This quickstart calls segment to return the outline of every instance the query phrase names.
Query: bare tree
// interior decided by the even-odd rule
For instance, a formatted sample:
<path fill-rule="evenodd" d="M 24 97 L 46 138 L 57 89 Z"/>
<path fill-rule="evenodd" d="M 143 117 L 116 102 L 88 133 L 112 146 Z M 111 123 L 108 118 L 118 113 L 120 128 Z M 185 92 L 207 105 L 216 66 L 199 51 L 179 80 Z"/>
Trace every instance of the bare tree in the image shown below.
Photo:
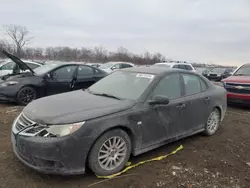
<path fill-rule="evenodd" d="M 9 37 L 12 42 L 14 46 L 14 50 L 17 56 L 21 57 L 22 55 L 22 50 L 27 43 L 31 41 L 32 37 L 29 36 L 29 32 L 27 28 L 25 26 L 13 25 L 4 25 L 3 28 L 3 32 Z"/>

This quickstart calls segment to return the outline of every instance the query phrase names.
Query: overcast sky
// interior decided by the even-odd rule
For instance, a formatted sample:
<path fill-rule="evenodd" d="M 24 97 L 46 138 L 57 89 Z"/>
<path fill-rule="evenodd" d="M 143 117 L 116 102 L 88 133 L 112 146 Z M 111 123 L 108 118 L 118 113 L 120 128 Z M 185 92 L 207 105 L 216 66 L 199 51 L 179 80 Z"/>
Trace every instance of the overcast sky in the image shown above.
<path fill-rule="evenodd" d="M 34 39 L 30 46 L 42 47 L 53 46 L 90 47 L 99 46 L 103 46 L 110 50 L 115 50 L 119 47 L 122 46 L 135 53 L 143 53 L 147 50 L 151 52 L 162 52 L 166 57 L 178 60 L 184 60 L 208 63 L 210 62 L 222 64 L 239 64 L 250 61 L 250 0 L 121 0 L 11 0 L 1 0 L 0 25 L 7 24 L 16 24 L 26 26 L 31 32 Z M 0 34 L 1 38 L 4 36 Z"/>

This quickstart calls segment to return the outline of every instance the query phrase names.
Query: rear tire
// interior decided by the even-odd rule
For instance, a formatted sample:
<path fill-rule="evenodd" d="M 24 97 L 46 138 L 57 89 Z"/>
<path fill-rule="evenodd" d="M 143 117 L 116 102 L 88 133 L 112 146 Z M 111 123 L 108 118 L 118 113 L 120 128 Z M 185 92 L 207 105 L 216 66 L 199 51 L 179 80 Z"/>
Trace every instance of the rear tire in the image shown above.
<path fill-rule="evenodd" d="M 19 105 L 26 105 L 37 98 L 37 93 L 35 89 L 31 87 L 27 86 L 22 88 L 21 88 L 18 93 L 16 99 L 16 100 Z"/>
<path fill-rule="evenodd" d="M 96 175 L 101 176 L 106 176 L 114 174 L 120 171 L 124 168 L 126 164 L 129 159 L 131 152 L 131 142 L 130 138 L 126 132 L 120 129 L 114 129 L 103 134 L 95 143 L 91 149 L 90 153 L 88 157 L 88 164 L 90 168 Z"/>
<path fill-rule="evenodd" d="M 212 112 L 210 114 L 206 123 L 204 134 L 208 136 L 210 136 L 214 134 L 215 134 L 218 129 L 220 125 L 220 120 L 221 116 L 219 110 L 216 108 L 214 108 Z"/>

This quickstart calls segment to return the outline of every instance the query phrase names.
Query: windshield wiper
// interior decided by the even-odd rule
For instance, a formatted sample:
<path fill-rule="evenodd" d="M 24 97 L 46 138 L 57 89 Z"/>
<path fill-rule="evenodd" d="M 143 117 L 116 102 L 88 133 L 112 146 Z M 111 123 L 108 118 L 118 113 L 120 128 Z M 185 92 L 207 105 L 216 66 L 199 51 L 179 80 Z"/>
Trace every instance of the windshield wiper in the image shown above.
<path fill-rule="evenodd" d="M 88 91 L 91 93 L 91 94 L 101 96 L 107 97 L 119 100 L 121 100 L 121 98 L 115 96 L 110 94 L 102 93 L 96 93 Z"/>

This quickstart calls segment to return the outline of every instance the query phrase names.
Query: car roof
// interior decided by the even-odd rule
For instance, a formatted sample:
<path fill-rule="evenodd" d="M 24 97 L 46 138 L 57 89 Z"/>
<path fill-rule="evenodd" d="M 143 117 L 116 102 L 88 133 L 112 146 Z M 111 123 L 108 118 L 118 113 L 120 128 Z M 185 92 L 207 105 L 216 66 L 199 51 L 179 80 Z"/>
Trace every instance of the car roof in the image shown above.
<path fill-rule="evenodd" d="M 154 64 L 168 65 L 169 66 L 179 64 L 184 65 L 188 65 L 193 66 L 189 63 L 177 63 L 173 62 L 169 63 L 163 62 L 158 62 L 160 63 L 156 63 Z"/>
<path fill-rule="evenodd" d="M 154 66 L 156 67 L 135 67 L 123 69 L 117 70 L 120 71 L 133 72 L 142 73 L 158 75 L 160 76 L 166 74 L 164 73 L 177 72 L 189 73 L 197 75 L 197 74 L 190 71 L 180 69 L 170 68 L 158 67 Z"/>

